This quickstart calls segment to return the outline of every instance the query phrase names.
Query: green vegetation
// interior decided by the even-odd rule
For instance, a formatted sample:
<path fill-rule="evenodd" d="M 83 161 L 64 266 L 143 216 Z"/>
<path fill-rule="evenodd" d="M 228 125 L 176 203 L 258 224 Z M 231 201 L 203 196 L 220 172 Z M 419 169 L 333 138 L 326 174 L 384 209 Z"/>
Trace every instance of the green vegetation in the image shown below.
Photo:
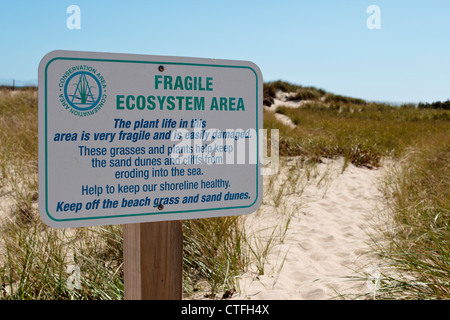
<path fill-rule="evenodd" d="M 393 157 L 397 159 L 401 157 L 406 149 L 423 139 L 427 139 L 450 128 L 449 123 L 450 114 L 447 110 L 425 109 L 419 109 L 408 107 L 401 108 L 379 103 L 367 103 L 359 99 L 337 96 L 326 93 L 323 100 L 318 99 L 309 101 L 298 108 L 279 107 L 276 112 L 288 116 L 297 127 L 292 128 L 277 121 L 274 115 L 266 111 L 264 115 L 264 127 L 269 128 L 275 128 L 280 130 L 280 155 L 289 156 L 300 155 L 306 158 L 318 160 L 322 157 L 333 157 L 343 156 L 347 163 L 352 163 L 358 166 L 365 166 L 371 168 L 379 166 L 382 157 Z M 290 84 L 277 84 L 276 88 L 288 88 L 293 91 L 301 90 Z M 273 88 L 275 84 L 268 87 Z"/>
<path fill-rule="evenodd" d="M 393 221 L 392 228 L 383 231 L 384 237 L 389 241 L 374 244 L 374 248 L 387 263 L 381 268 L 382 274 L 380 288 L 377 293 L 378 298 L 391 299 L 450 299 L 450 293 L 450 170 L 450 137 L 448 132 L 434 135 L 431 139 L 425 140 L 407 153 L 401 165 L 391 171 L 385 182 L 383 189 L 388 205 L 390 217 Z"/>
<path fill-rule="evenodd" d="M 428 103 L 420 103 L 418 104 L 418 108 L 423 109 L 441 109 L 450 110 L 450 100 L 448 100 L 444 102 L 436 101 L 438 102 Z"/>
<path fill-rule="evenodd" d="M 241 271 L 246 269 L 249 257 L 246 252 L 246 241 L 245 230 L 240 222 L 239 217 L 223 217 L 194 220 L 188 220 L 183 222 L 184 248 L 184 291 L 191 294 L 199 292 L 212 298 L 218 298 L 232 294 L 236 288 L 235 280 Z"/>

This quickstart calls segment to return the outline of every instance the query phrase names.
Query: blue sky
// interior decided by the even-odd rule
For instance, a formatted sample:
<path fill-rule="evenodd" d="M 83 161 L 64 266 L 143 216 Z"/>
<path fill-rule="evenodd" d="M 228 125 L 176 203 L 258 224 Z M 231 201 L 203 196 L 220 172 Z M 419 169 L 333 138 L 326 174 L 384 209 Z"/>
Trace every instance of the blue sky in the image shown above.
<path fill-rule="evenodd" d="M 260 67 L 265 81 L 283 80 L 306 86 L 315 86 L 334 93 L 372 100 L 398 102 L 443 101 L 450 98 L 450 1 L 446 0 L 368 0 L 319 0 L 275 1 L 255 0 L 223 1 L 162 1 L 64 0 L 14 1 L 0 0 L 0 82 L 10 79 L 36 81 L 39 61 L 47 53 L 56 49 L 231 59 L 252 61 Z M 65 25 L 69 15 L 65 10 L 72 4 L 79 6 L 81 11 L 81 29 L 69 30 Z M 371 4 L 380 7 L 381 29 L 369 29 L 365 23 L 371 15 L 365 11 Z"/>

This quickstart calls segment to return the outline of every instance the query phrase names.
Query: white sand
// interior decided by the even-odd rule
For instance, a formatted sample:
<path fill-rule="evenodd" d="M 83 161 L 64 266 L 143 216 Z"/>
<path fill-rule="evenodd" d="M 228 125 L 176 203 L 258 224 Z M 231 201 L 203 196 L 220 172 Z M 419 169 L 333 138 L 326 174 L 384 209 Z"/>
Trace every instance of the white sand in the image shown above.
<path fill-rule="evenodd" d="M 256 233 L 270 234 L 274 229 L 281 230 L 279 221 L 292 214 L 288 230 L 284 238 L 273 239 L 274 243 L 270 257 L 264 268 L 264 275 L 258 275 L 255 268 L 241 277 L 239 292 L 234 295 L 232 299 L 330 299 L 339 298 L 339 294 L 371 292 L 374 286 L 365 280 L 351 281 L 349 277 L 364 275 L 355 271 L 367 272 L 371 276 L 377 276 L 376 258 L 366 254 L 369 249 L 370 238 L 367 232 L 371 231 L 371 223 L 378 223 L 379 212 L 377 208 L 381 195 L 377 189 L 377 180 L 383 173 L 383 169 L 374 169 L 358 168 L 350 164 L 342 174 L 343 160 L 330 160 L 325 163 L 319 164 L 308 182 L 304 176 L 295 188 L 287 187 L 287 194 L 276 209 L 270 199 L 277 191 L 265 195 L 265 201 L 258 212 L 248 216 L 247 221 Z M 285 166 L 277 181 L 304 169 L 297 168 L 288 174 Z M 269 183 L 270 177 L 265 177 L 265 194 Z M 256 242 L 255 247 L 263 247 L 262 242 Z"/>

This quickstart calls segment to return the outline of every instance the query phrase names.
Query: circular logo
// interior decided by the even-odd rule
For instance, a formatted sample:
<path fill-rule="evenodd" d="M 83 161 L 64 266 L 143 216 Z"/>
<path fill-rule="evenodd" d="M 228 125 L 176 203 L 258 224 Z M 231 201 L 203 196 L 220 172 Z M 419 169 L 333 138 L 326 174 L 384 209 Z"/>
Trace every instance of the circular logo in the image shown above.
<path fill-rule="evenodd" d="M 71 75 L 68 79 L 65 84 L 64 91 L 65 98 L 68 104 L 73 108 L 80 111 L 88 111 L 94 108 L 99 102 L 102 96 L 102 88 L 100 82 L 95 75 L 87 71 L 80 71 Z"/>
<path fill-rule="evenodd" d="M 73 114 L 79 116 L 87 116 L 98 112 L 106 101 L 106 82 L 103 76 L 95 69 L 89 66 L 75 66 L 66 71 L 60 80 L 59 86 L 61 93 L 59 98 L 62 105 L 64 107 Z"/>

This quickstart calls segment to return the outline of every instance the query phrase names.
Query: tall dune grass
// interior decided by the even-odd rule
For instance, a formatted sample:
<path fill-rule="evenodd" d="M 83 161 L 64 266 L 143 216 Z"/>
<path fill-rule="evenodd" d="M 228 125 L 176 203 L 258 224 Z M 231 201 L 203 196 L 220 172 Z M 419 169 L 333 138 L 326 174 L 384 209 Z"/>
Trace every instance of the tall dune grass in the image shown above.
<path fill-rule="evenodd" d="M 399 299 L 450 299 L 450 293 L 450 147 L 450 137 L 448 131 L 424 140 L 407 153 L 400 166 L 392 170 L 385 182 L 383 189 L 387 201 L 393 224 L 383 233 L 386 241 L 374 248 L 386 261 L 378 292 L 378 298 Z"/>

